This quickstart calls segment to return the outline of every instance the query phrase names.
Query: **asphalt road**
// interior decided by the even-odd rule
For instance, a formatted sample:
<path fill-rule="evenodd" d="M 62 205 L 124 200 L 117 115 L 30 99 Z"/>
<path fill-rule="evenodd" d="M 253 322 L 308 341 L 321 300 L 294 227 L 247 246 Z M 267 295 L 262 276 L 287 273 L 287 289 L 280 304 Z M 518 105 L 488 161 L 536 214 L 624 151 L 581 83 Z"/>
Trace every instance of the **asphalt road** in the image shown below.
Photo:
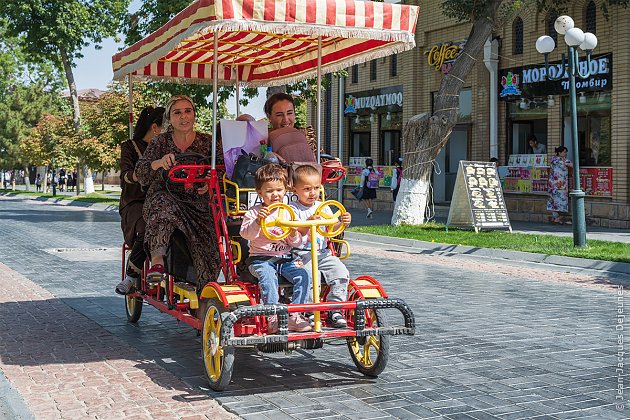
<path fill-rule="evenodd" d="M 235 370 L 230 390 L 219 394 L 206 389 L 200 358 L 200 341 L 192 329 L 147 306 L 138 325 L 127 324 L 122 299 L 112 291 L 120 276 L 119 248 L 122 241 L 118 214 L 66 207 L 13 198 L 0 198 L 0 261 L 53 294 L 56 298 L 142 354 L 137 363 L 156 363 L 192 387 L 218 401 L 224 408 L 246 419 L 385 418 L 605 418 L 629 418 L 626 402 L 630 392 L 618 387 L 626 381 L 624 368 L 617 372 L 619 324 L 625 296 L 617 294 L 630 280 L 628 276 L 478 259 L 454 255 L 433 255 L 388 245 L 356 243 L 348 265 L 352 275 L 369 274 L 379 279 L 391 297 L 403 297 L 415 312 L 417 327 L 416 337 L 393 337 L 388 367 L 378 379 L 369 379 L 356 372 L 344 342 L 330 344 L 319 350 L 265 355 L 251 350 L 237 350 Z M 94 332 L 84 331 L 87 340 Z"/>

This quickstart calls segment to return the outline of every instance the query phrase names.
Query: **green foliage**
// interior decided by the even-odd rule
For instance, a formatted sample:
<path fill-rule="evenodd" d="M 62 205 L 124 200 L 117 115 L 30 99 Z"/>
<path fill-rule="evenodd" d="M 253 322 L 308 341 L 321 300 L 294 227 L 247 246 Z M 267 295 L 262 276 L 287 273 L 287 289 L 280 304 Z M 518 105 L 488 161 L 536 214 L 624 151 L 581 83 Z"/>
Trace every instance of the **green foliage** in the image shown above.
<path fill-rule="evenodd" d="M 451 228 L 447 232 L 444 225 L 433 223 L 428 223 L 421 226 L 404 225 L 400 226 L 369 226 L 353 227 L 351 231 L 387 236 L 397 237 L 437 243 L 462 245 L 474 247 L 501 249 L 556 255 L 612 261 L 630 262 L 630 244 L 625 243 L 590 240 L 587 248 L 575 248 L 571 237 L 563 237 L 548 235 L 539 235 L 512 233 L 504 231 L 483 231 L 476 233 L 470 230 Z"/>
<path fill-rule="evenodd" d="M 43 114 L 57 109 L 59 101 L 56 94 L 48 92 L 39 84 L 32 85 L 20 85 L 12 86 L 11 90 L 0 98 L 0 167 L 5 169 L 21 167 L 29 162 L 21 153 L 20 144 L 31 135 L 31 131 L 37 124 Z"/>

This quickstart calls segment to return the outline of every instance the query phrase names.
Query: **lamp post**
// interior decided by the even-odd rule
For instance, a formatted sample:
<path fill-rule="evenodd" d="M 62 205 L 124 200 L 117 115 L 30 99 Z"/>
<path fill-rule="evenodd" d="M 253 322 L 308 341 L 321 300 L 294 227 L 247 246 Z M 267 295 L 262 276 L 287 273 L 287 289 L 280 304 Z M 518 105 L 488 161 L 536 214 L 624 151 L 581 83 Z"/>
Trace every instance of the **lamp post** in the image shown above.
<path fill-rule="evenodd" d="M 571 130 L 573 154 L 574 188 L 570 193 L 572 205 L 574 247 L 586 247 L 586 229 L 584 200 L 585 194 L 581 189 L 580 182 L 577 122 L 576 87 L 575 78 L 587 79 L 590 75 L 590 59 L 591 51 L 597 46 L 597 37 L 591 33 L 585 33 L 580 29 L 574 26 L 574 20 L 568 16 L 560 16 L 555 20 L 554 28 L 558 34 L 563 35 L 567 48 L 568 62 L 563 52 L 561 64 L 557 66 L 549 66 L 548 55 L 555 49 L 555 43 L 552 37 L 546 35 L 539 37 L 535 44 L 538 52 L 544 54 L 546 73 L 546 77 L 550 80 L 559 80 L 568 77 L 570 90 L 569 94 L 570 102 Z M 586 65 L 583 73 L 580 69 L 577 46 L 581 49 L 586 51 Z"/>

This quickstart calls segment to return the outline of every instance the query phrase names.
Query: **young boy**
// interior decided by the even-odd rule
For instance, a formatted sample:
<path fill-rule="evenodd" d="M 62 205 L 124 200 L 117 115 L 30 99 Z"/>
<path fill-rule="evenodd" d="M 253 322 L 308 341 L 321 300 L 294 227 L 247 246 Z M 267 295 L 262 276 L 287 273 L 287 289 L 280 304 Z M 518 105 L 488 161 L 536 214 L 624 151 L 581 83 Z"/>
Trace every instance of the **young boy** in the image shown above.
<path fill-rule="evenodd" d="M 319 217 L 314 215 L 315 211 L 320 204 L 321 176 L 319 172 L 313 165 L 302 165 L 295 169 L 292 180 L 295 194 L 299 200 L 291 205 L 295 211 L 297 220 L 312 220 Z M 333 302 L 345 301 L 347 297 L 347 290 L 349 278 L 348 270 L 338 257 L 332 255 L 331 251 L 327 247 L 328 240 L 321 235 L 317 234 L 315 240 L 315 245 L 318 251 L 318 267 L 330 289 L 326 300 Z M 302 236 L 302 242 L 297 252 L 304 262 L 306 268 L 311 275 L 311 246 L 309 228 L 299 228 L 299 232 Z M 347 326 L 347 322 L 340 311 L 334 311 L 329 314 L 330 322 L 334 328 L 343 328 Z M 351 214 L 346 212 L 342 214 L 340 223 L 349 225 L 351 221 Z M 332 215 L 331 210 L 327 207 L 324 211 Z"/>
<path fill-rule="evenodd" d="M 282 275 L 286 279 L 293 284 L 292 303 L 306 303 L 310 287 L 310 278 L 301 259 L 291 255 L 291 249 L 301 243 L 301 235 L 295 228 L 287 238 L 275 241 L 267 238 L 261 230 L 261 220 L 272 221 L 278 217 L 278 211 L 269 212 L 267 207 L 274 203 L 283 202 L 286 190 L 287 180 L 286 169 L 277 164 L 267 164 L 257 170 L 255 180 L 256 191 L 263 200 L 263 204 L 252 207 L 245 215 L 241 226 L 240 233 L 243 238 L 249 240 L 250 255 L 246 261 L 249 271 L 258 279 L 263 304 L 277 304 L 279 300 L 278 291 L 278 275 Z M 289 316 L 288 327 L 290 331 L 298 331 L 303 332 L 312 330 L 309 321 L 300 314 L 294 313 Z M 268 318 L 268 333 L 272 334 L 278 331 L 278 324 L 277 315 L 273 315 Z M 267 229 L 276 235 L 281 234 L 281 229 L 277 227 Z"/>

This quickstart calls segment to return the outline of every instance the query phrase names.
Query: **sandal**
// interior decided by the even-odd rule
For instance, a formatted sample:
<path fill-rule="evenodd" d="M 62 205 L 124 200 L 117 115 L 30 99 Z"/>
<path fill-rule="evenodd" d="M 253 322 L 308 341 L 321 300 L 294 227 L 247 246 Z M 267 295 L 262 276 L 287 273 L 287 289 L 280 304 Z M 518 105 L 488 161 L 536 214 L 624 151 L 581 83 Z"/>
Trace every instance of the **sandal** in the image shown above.
<path fill-rule="evenodd" d="M 147 283 L 157 283 L 162 281 L 164 277 L 165 273 L 164 265 L 160 264 L 154 264 L 156 265 L 152 265 L 150 269 L 147 273 L 146 278 Z"/>

